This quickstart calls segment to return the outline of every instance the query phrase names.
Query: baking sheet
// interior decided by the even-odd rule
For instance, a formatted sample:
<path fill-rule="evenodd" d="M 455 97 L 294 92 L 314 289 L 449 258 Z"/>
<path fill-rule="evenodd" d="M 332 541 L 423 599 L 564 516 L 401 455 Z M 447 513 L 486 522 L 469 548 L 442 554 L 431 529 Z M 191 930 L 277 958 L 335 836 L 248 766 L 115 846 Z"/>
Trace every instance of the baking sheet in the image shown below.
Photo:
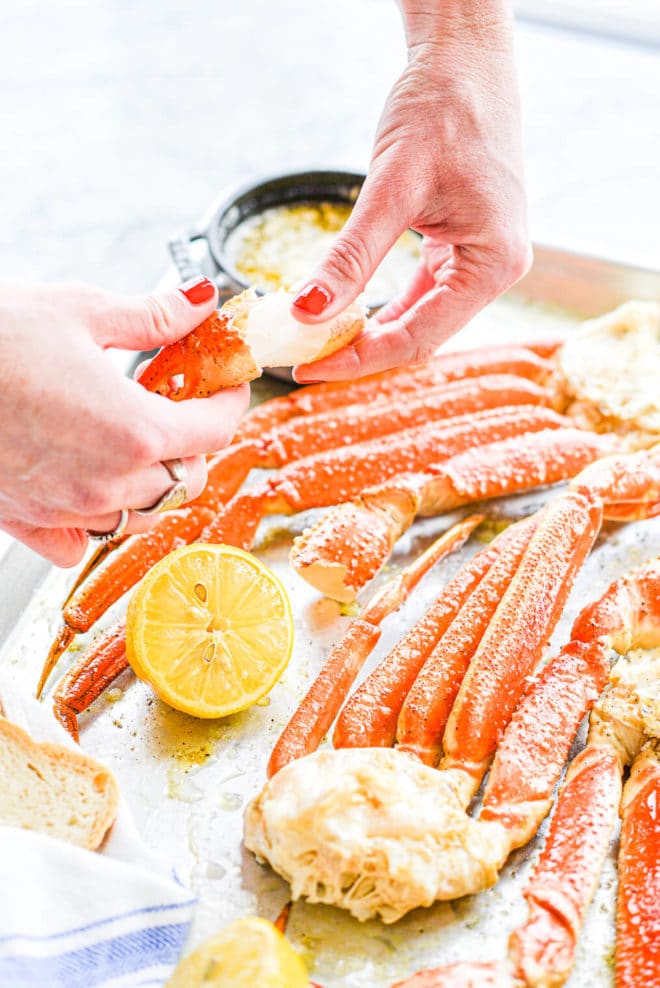
<path fill-rule="evenodd" d="M 351 620 L 336 603 L 322 598 L 294 574 L 286 562 L 291 539 L 320 513 L 309 512 L 290 519 L 270 518 L 260 526 L 255 550 L 283 580 L 294 606 L 296 640 L 291 665 L 269 696 L 249 710 L 220 721 L 198 721 L 168 708 L 128 672 L 81 719 L 82 745 L 112 768 L 150 845 L 171 861 L 180 877 L 198 896 L 190 947 L 233 919 L 253 912 L 273 919 L 288 899 L 288 885 L 241 848 L 243 807 L 265 782 L 265 764 L 274 743 L 329 652 Z M 287 934 L 308 962 L 311 977 L 327 988 L 383 988 L 419 969 L 458 960 L 488 960 L 504 956 L 508 934 L 527 914 L 519 892 L 540 848 L 540 837 L 510 858 L 497 885 L 485 893 L 413 912 L 392 927 L 373 921 L 363 925 L 336 908 L 297 903 L 292 910 Z M 534 269 L 515 291 L 482 313 L 451 345 L 469 346 L 493 340 L 538 338 L 570 330 L 579 314 L 593 316 L 632 296 L 660 298 L 660 275 L 540 248 Z M 59 607 L 73 575 L 46 566 L 18 545 L 0 563 L 0 664 L 14 678 L 33 687 L 58 622 Z M 660 552 L 660 519 L 626 526 L 607 525 L 579 577 L 552 642 L 555 647 L 566 640 L 578 609 L 599 595 L 616 576 Z M 613 919 L 616 882 L 613 845 L 578 948 L 576 967 L 568 983 L 575 988 L 604 988 L 613 984 Z M 416 620 L 459 566 L 484 544 L 473 538 L 463 549 L 435 568 L 400 611 L 385 621 L 381 640 L 364 671 L 365 675 Z M 362 596 L 366 600 L 382 582 L 424 549 L 436 535 L 468 510 L 453 515 L 418 521 L 399 543 L 386 570 Z M 487 512 L 494 519 L 522 517 L 537 509 L 553 493 L 541 492 L 489 502 Z M 262 379 L 253 390 L 259 400 L 286 389 L 281 383 Z M 124 609 L 120 602 L 106 618 L 104 627 Z"/>

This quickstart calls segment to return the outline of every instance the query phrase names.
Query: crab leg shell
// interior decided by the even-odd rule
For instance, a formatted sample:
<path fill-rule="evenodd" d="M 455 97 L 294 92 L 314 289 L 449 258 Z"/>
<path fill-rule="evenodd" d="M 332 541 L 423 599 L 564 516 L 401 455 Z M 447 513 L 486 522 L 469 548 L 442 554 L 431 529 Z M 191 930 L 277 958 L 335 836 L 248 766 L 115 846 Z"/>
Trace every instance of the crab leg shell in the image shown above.
<path fill-rule="evenodd" d="M 630 521 L 653 517 L 660 512 L 660 444 L 649 449 L 626 455 L 612 455 L 599 460 L 583 470 L 572 482 L 571 488 L 578 490 L 584 488 L 601 497 L 604 504 L 604 516 L 615 520 Z"/>
<path fill-rule="evenodd" d="M 468 561 L 450 581 L 424 615 L 403 637 L 349 698 L 338 718 L 333 737 L 334 748 L 357 747 L 388 747 L 394 745 L 397 721 L 402 704 L 420 669 L 444 632 L 449 626 L 496 560 L 511 536 L 508 528 L 491 544 Z"/>
<path fill-rule="evenodd" d="M 542 669 L 517 707 L 498 747 L 487 780 L 480 819 L 486 821 L 499 821 L 510 835 L 512 849 L 523 845 L 529 841 L 551 808 L 554 788 L 560 776 L 581 721 L 607 684 L 610 669 L 609 646 L 600 639 L 588 644 L 572 640 Z"/>
<path fill-rule="evenodd" d="M 337 507 L 294 541 L 290 557 L 294 569 L 308 582 L 327 595 L 346 601 L 353 600 L 387 560 L 396 542 L 418 516 L 437 515 L 473 501 L 500 496 L 558 482 L 572 477 L 599 456 L 611 451 L 614 440 L 576 429 L 563 428 L 535 432 L 491 443 L 459 453 L 443 463 L 425 468 L 425 473 L 402 476 L 363 491 L 355 502 Z"/>
<path fill-rule="evenodd" d="M 390 988 L 512 988 L 512 979 L 502 964 L 495 963 L 457 962 L 438 968 L 421 971 L 406 979 L 393 984 Z"/>
<path fill-rule="evenodd" d="M 240 493 L 227 503 L 200 535 L 200 541 L 225 542 L 249 549 L 261 517 L 272 514 L 289 515 L 312 508 L 338 504 L 358 494 L 367 479 L 384 480 L 399 473 L 420 468 L 471 446 L 522 433 L 547 428 L 561 428 L 568 420 L 550 409 L 531 406 L 515 406 L 483 411 L 400 431 L 388 436 L 342 448 L 336 448 L 295 461 L 282 468 L 254 493 L 254 489 Z M 240 519 L 246 524 L 246 531 L 240 531 Z"/>
<path fill-rule="evenodd" d="M 535 520 L 531 519 L 515 526 L 507 544 L 442 636 L 422 666 L 402 705 L 397 724 L 396 737 L 398 747 L 417 757 L 426 764 L 435 765 L 442 750 L 442 738 L 453 704 L 472 658 L 490 623 L 504 593 L 514 576 L 535 529 Z"/>
<path fill-rule="evenodd" d="M 526 986 L 557 986 L 563 984 L 573 965 L 576 944 L 586 911 L 593 896 L 616 822 L 621 792 L 621 764 L 611 747 L 589 745 L 572 761 L 559 794 L 543 851 L 524 894 L 530 910 L 528 920 L 510 935 L 509 956 L 514 965 L 516 975 Z"/>
<path fill-rule="evenodd" d="M 77 716 L 89 707 L 94 700 L 128 667 L 125 642 L 125 625 L 123 621 L 108 630 L 89 648 L 84 651 L 59 683 L 53 695 L 53 709 L 56 718 L 75 740 L 79 740 Z"/>
<path fill-rule="evenodd" d="M 339 643 L 334 647 L 316 679 L 281 735 L 271 755 L 268 765 L 269 778 L 291 761 L 316 750 L 333 721 L 360 669 L 380 637 L 380 624 L 390 614 L 397 610 L 433 565 L 464 543 L 483 516 L 474 516 L 451 528 L 433 542 L 426 551 L 378 592 L 365 608 L 361 617 L 353 621 Z"/>
<path fill-rule="evenodd" d="M 384 481 L 398 474 L 421 469 L 473 446 L 486 444 L 509 436 L 565 426 L 568 420 L 549 409 L 525 406 L 514 406 L 482 411 L 408 429 L 374 440 L 308 457 L 290 464 L 270 480 L 273 502 L 271 513 L 291 513 L 341 503 L 355 496 L 370 483 Z"/>
<path fill-rule="evenodd" d="M 552 391 L 529 380 L 506 374 L 497 374 L 476 379 L 460 380 L 422 391 L 403 400 L 398 397 L 374 403 L 351 405 L 293 419 L 274 428 L 261 438 L 262 449 L 256 466 L 277 467 L 320 451 L 365 441 L 432 421 L 503 406 L 526 405 L 552 406 Z"/>
<path fill-rule="evenodd" d="M 622 822 L 618 860 L 619 878 L 619 893 L 617 907 L 617 939 L 615 965 L 617 988 L 636 988 L 660 984 L 660 830 L 660 755 L 657 742 L 646 746 L 634 762 L 629 778 L 624 788 L 621 808 Z"/>
<path fill-rule="evenodd" d="M 480 377 L 486 374 L 512 374 L 541 383 L 550 380 L 554 371 L 553 364 L 531 350 L 520 346 L 502 345 L 468 351 L 452 352 L 438 356 L 424 364 L 411 365 L 384 371 L 348 382 L 321 382 L 264 402 L 249 412 L 240 424 L 235 436 L 235 441 L 258 437 L 278 424 L 300 415 L 308 415 L 345 405 L 371 403 L 385 399 L 397 399 L 402 395 L 428 387 L 436 387 L 451 381 Z"/>
<path fill-rule="evenodd" d="M 525 687 L 526 677 L 533 672 L 561 614 L 574 580 L 600 529 L 602 518 L 602 509 L 599 501 L 579 492 L 568 492 L 547 506 L 542 512 L 538 527 L 520 562 L 517 572 L 502 598 L 469 666 L 448 721 L 443 741 L 445 754 L 440 767 L 462 769 L 477 788 L 490 762 L 500 736 L 506 726 Z"/>

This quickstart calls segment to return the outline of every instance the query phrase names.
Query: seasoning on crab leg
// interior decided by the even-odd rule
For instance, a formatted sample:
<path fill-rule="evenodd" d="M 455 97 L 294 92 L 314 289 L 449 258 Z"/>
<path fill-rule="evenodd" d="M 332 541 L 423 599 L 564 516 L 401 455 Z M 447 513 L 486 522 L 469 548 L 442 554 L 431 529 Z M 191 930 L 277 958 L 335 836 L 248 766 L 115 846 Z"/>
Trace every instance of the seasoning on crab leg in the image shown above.
<path fill-rule="evenodd" d="M 292 514 L 312 508 L 336 504 L 356 495 L 368 480 L 384 480 L 405 471 L 424 469 L 428 465 L 476 445 L 483 445 L 506 437 L 549 428 L 562 428 L 568 420 L 551 409 L 522 405 L 482 411 L 408 429 L 374 440 L 334 449 L 298 460 L 286 466 L 258 488 L 252 488 L 235 496 L 217 515 L 200 536 L 201 541 L 230 543 L 249 549 L 261 518 L 271 514 Z M 238 515 L 243 525 L 242 533 L 236 521 Z"/>
<path fill-rule="evenodd" d="M 125 623 L 122 621 L 109 629 L 87 650 L 78 659 L 59 683 L 53 695 L 53 709 L 56 718 L 77 742 L 79 737 L 77 716 L 89 707 L 92 702 L 128 667 L 125 642 Z"/>
<path fill-rule="evenodd" d="M 465 451 L 438 465 L 432 465 L 422 473 L 399 476 L 380 485 L 363 490 L 356 500 L 337 506 L 295 540 L 290 555 L 291 564 L 300 576 L 323 593 L 341 601 L 352 601 L 389 557 L 397 541 L 417 517 L 441 514 L 469 502 L 515 493 L 569 479 L 598 457 L 614 452 L 619 444 L 615 437 L 599 435 L 572 428 L 531 433 Z"/>
<path fill-rule="evenodd" d="M 395 400 L 424 388 L 437 387 L 453 381 L 480 377 L 487 374 L 506 374 L 528 379 L 543 384 L 551 379 L 555 369 L 552 363 L 535 353 L 533 347 L 525 345 L 499 345 L 471 350 L 446 353 L 433 358 L 426 363 L 400 367 L 346 382 L 324 382 L 308 386 L 262 403 L 248 413 L 239 425 L 234 438 L 235 442 L 260 437 L 277 425 L 301 415 L 305 416 L 352 404 L 365 404 L 383 400 Z M 550 347 L 541 347 L 546 356 Z"/>
<path fill-rule="evenodd" d="M 426 764 L 435 765 L 442 752 L 442 740 L 449 716 L 469 665 L 494 616 L 502 597 L 516 575 L 522 559 L 536 528 L 535 519 L 518 524 L 505 548 L 468 599 L 427 658 L 401 706 L 396 729 L 396 740 L 398 747 L 413 754 Z"/>
<path fill-rule="evenodd" d="M 437 539 L 422 555 L 386 584 L 364 608 L 359 618 L 353 621 L 342 638 L 333 649 L 316 679 L 280 737 L 271 755 L 267 770 L 269 776 L 280 770 L 285 764 L 316 749 L 329 728 L 364 662 L 375 646 L 381 634 L 380 625 L 385 618 L 399 608 L 422 578 L 435 563 L 464 544 L 474 529 L 483 519 L 483 515 L 474 515 L 455 525 Z"/>
<path fill-rule="evenodd" d="M 508 548 L 522 526 L 529 526 L 530 536 L 535 521 L 531 519 L 509 527 L 464 565 L 443 589 L 436 600 L 427 611 L 382 660 L 350 697 L 338 717 L 333 736 L 334 748 L 392 746 L 395 741 L 398 717 L 403 703 L 417 676 L 439 641 L 500 557 Z"/>

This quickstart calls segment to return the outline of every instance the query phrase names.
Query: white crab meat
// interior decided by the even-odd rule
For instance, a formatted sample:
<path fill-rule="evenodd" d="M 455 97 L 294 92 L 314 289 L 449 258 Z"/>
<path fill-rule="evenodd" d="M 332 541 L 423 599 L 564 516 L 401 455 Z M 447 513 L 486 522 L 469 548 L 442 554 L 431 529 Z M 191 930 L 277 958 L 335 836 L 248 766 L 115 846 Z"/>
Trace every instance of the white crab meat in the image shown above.
<path fill-rule="evenodd" d="M 511 846 L 503 827 L 496 823 L 478 823 L 467 815 L 451 774 L 430 768 L 391 748 L 323 750 L 290 763 L 273 777 L 246 810 L 244 838 L 246 847 L 268 863 L 290 883 L 293 897 L 342 906 L 361 921 L 377 916 L 387 923 L 393 923 L 411 909 L 432 904 L 436 899 L 451 899 L 492 886 Z"/>
<path fill-rule="evenodd" d="M 576 415 L 584 414 L 588 423 L 599 429 L 598 416 L 602 416 L 608 428 L 617 421 L 622 427 L 660 435 L 660 304 L 654 302 L 630 301 L 604 316 L 587 321 L 568 336 L 560 351 L 560 365 L 569 390 L 577 399 L 578 407 L 573 410 Z"/>

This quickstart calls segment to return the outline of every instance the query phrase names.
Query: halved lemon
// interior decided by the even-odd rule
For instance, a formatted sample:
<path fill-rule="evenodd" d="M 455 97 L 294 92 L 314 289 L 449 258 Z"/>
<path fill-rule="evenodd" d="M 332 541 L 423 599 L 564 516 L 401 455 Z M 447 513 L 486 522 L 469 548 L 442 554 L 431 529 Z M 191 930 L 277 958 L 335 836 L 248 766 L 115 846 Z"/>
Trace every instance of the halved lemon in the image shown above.
<path fill-rule="evenodd" d="M 148 682 L 165 703 L 194 716 L 213 719 L 248 708 L 271 689 L 288 663 L 293 645 L 293 624 L 290 604 L 284 587 L 270 569 L 250 553 L 228 545 L 192 544 L 173 551 L 150 570 L 134 593 L 128 606 L 126 636 L 128 659 L 137 676 Z"/>
<path fill-rule="evenodd" d="M 218 934 L 205 942 L 179 964 L 166 988 L 308 988 L 309 982 L 303 961 L 280 931 L 269 921 L 254 916 L 232 923 Z"/>

